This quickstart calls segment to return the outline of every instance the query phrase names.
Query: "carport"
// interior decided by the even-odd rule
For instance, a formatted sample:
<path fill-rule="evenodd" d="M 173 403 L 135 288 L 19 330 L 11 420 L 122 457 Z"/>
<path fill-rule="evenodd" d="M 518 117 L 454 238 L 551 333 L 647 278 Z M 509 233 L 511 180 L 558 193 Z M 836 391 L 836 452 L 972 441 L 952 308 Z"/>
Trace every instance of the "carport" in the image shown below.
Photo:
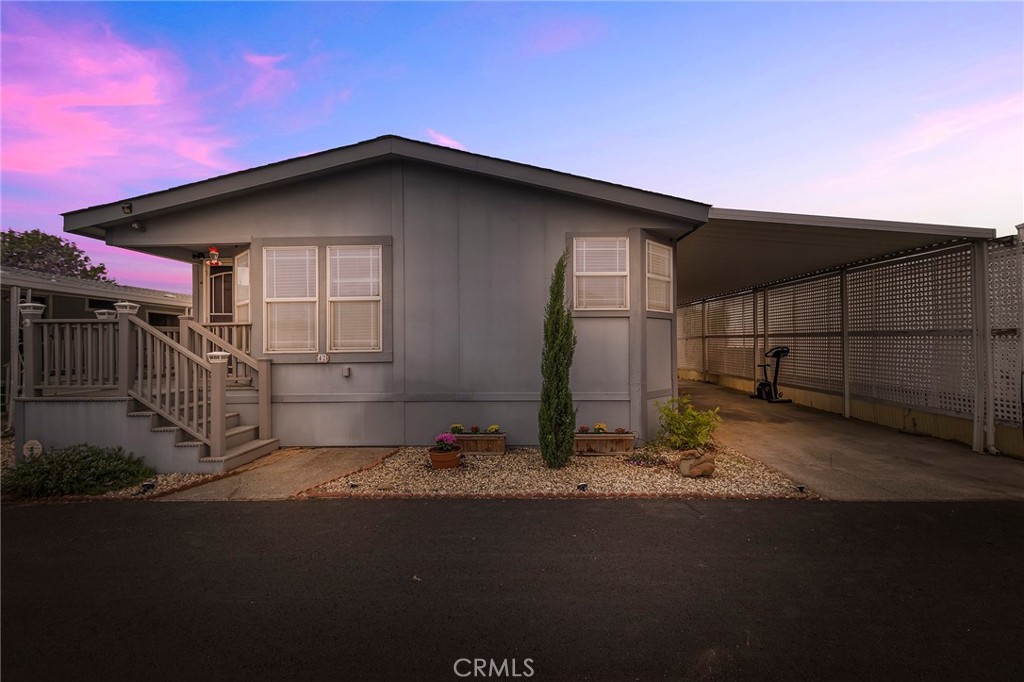
<path fill-rule="evenodd" d="M 767 348 L 789 345 L 792 353 L 782 361 L 779 386 L 795 403 L 915 433 L 960 441 L 976 450 L 1024 457 L 1022 414 L 1022 260 L 1021 235 L 1000 238 L 990 229 L 711 208 L 708 223 L 679 242 L 677 250 L 677 370 L 680 379 L 701 381 L 750 392 Z M 788 405 L 762 403 L 763 409 L 786 410 Z"/>

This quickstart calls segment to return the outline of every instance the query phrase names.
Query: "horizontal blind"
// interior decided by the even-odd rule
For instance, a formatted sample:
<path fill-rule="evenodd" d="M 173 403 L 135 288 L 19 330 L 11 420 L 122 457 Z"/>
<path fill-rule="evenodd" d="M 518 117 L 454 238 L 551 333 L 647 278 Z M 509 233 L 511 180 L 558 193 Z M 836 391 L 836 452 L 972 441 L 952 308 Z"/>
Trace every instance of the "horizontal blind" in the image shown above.
<path fill-rule="evenodd" d="M 381 351 L 381 307 L 382 271 L 381 248 L 378 244 L 365 246 L 328 246 L 329 300 L 328 312 L 330 333 L 330 350 L 344 352 Z"/>
<path fill-rule="evenodd" d="M 575 309 L 628 309 L 628 241 L 626 237 L 589 237 L 574 239 L 574 273 Z"/>
<path fill-rule="evenodd" d="M 266 303 L 266 350 L 270 352 L 317 351 L 317 247 L 269 247 L 264 250 L 264 284 Z"/>
<path fill-rule="evenodd" d="M 267 299 L 308 298 L 316 298 L 316 247 L 275 247 L 265 249 L 265 295 Z"/>
<path fill-rule="evenodd" d="M 672 290 L 672 248 L 652 241 L 647 241 L 647 310 L 661 312 L 671 312 Z"/>

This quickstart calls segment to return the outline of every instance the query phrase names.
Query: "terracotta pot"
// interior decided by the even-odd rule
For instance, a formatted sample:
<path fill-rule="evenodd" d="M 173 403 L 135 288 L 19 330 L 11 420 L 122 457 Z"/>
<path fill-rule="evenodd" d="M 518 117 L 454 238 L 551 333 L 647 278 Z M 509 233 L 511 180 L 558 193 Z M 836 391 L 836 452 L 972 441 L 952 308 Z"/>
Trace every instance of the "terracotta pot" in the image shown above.
<path fill-rule="evenodd" d="M 459 466 L 459 458 L 462 451 L 461 447 L 456 446 L 453 450 L 442 451 L 432 447 L 428 449 L 432 468 L 437 469 L 454 468 Z"/>

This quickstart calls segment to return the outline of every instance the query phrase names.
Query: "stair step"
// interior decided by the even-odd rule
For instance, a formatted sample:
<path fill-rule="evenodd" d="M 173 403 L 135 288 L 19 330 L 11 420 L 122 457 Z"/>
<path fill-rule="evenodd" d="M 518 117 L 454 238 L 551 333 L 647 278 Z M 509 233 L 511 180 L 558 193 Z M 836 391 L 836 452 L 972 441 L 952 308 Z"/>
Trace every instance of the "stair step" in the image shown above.
<path fill-rule="evenodd" d="M 222 457 L 202 457 L 199 462 L 220 465 L 220 471 L 228 471 L 253 461 L 278 449 L 279 439 L 256 439 L 228 449 Z"/>
<path fill-rule="evenodd" d="M 225 445 L 227 449 L 237 446 L 257 438 L 259 429 L 258 425 L 238 425 L 225 430 Z"/>

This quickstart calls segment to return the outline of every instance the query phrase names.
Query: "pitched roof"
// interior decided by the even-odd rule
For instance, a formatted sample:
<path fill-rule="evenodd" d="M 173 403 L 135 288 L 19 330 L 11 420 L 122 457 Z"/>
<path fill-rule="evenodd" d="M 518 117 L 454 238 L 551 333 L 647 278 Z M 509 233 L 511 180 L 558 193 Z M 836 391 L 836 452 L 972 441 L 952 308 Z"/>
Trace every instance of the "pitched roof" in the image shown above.
<path fill-rule="evenodd" d="M 0 270 L 0 279 L 4 287 L 16 286 L 57 293 L 102 298 L 109 298 L 147 304 L 170 306 L 176 308 L 186 308 L 192 305 L 191 295 L 139 287 L 122 285 L 94 280 L 89 280 L 63 275 L 39 272 L 15 267 L 3 266 Z"/>
<path fill-rule="evenodd" d="M 228 174 L 118 201 L 64 213 L 64 230 L 102 238 L 105 227 L 186 206 L 205 203 L 278 185 L 339 171 L 346 168 L 393 158 L 408 159 L 532 186 L 681 219 L 694 224 L 706 222 L 709 205 L 681 198 L 413 140 L 392 135 L 386 135 L 375 139 Z"/>

